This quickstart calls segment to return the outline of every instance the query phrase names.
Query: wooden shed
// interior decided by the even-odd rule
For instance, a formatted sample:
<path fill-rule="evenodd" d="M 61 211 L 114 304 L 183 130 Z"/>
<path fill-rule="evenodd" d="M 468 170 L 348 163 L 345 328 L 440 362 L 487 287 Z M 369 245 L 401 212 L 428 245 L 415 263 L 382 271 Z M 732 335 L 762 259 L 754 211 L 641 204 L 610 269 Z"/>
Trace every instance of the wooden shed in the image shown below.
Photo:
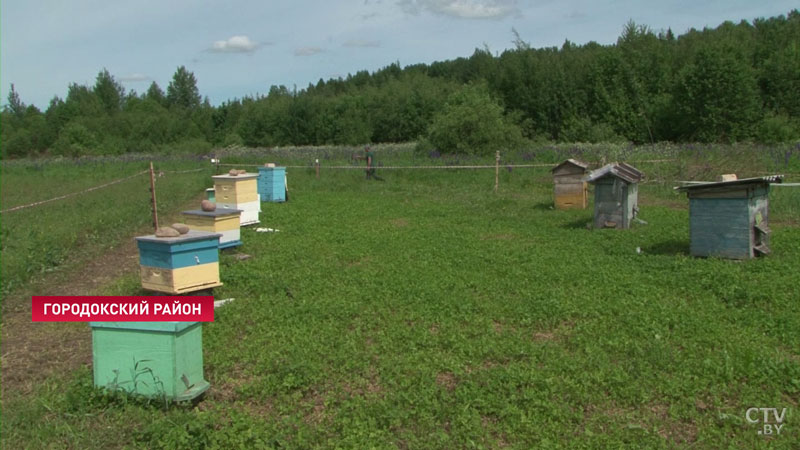
<path fill-rule="evenodd" d="M 554 184 L 554 201 L 556 209 L 585 209 L 587 205 L 587 184 L 584 178 L 589 164 L 573 159 L 568 159 L 552 169 Z"/>
<path fill-rule="evenodd" d="M 259 167 L 258 190 L 261 202 L 284 202 L 286 199 L 286 167 Z"/>
<path fill-rule="evenodd" d="M 643 173 L 632 166 L 624 163 L 611 163 L 591 172 L 584 180 L 595 185 L 594 206 L 594 217 L 593 224 L 595 228 L 608 228 L 627 229 L 638 213 L 638 183 L 643 177 Z"/>
<path fill-rule="evenodd" d="M 217 207 L 227 209 L 237 209 L 242 211 L 240 217 L 240 224 L 243 226 L 254 224 L 259 222 L 259 215 L 261 208 L 257 185 L 258 174 L 251 173 L 236 175 L 217 175 L 213 177 L 215 185 L 214 187 Z"/>
<path fill-rule="evenodd" d="M 675 188 L 679 191 L 686 192 L 689 199 L 690 229 L 690 252 L 693 256 L 708 257 L 712 256 L 733 259 L 747 259 L 770 253 L 769 242 L 770 235 L 768 207 L 768 196 L 771 183 L 782 183 L 782 176 L 776 176 L 743 179 L 720 182 L 699 183 Z"/>
<path fill-rule="evenodd" d="M 191 230 L 186 234 L 175 237 L 158 237 L 151 235 L 136 237 L 140 260 L 140 270 L 141 284 L 144 289 L 171 294 L 180 294 L 221 286 L 219 271 L 219 239 L 222 234 Z"/>

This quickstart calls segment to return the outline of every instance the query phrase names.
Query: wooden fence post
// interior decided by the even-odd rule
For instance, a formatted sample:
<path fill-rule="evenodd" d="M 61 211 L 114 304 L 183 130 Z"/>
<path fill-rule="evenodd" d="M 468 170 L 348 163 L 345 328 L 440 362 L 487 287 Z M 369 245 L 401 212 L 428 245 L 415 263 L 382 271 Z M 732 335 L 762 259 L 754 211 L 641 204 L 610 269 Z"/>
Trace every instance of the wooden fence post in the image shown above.
<path fill-rule="evenodd" d="M 320 173 L 320 167 L 319 160 L 317 159 L 315 160 L 316 178 L 319 179 Z"/>
<path fill-rule="evenodd" d="M 153 222 L 154 227 L 157 231 L 158 227 L 157 206 L 156 200 L 155 181 L 153 165 L 152 160 L 150 163 L 150 183 L 151 187 L 150 188 L 152 200 Z"/>

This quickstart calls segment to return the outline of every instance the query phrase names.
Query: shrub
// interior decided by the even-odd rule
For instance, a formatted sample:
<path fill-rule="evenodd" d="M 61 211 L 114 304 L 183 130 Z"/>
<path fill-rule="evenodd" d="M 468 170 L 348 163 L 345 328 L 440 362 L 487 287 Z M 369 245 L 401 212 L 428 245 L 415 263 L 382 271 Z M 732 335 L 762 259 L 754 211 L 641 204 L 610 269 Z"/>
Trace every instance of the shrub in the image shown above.
<path fill-rule="evenodd" d="M 760 142 L 772 144 L 779 143 L 794 142 L 800 140 L 800 121 L 784 115 L 769 115 L 762 120 L 759 126 L 758 134 L 758 138 Z"/>
<path fill-rule="evenodd" d="M 507 119 L 503 114 L 503 108 L 490 95 L 485 85 L 478 84 L 465 87 L 450 96 L 441 112 L 434 117 L 428 129 L 426 138 L 432 146 L 444 153 L 479 155 L 484 156 L 493 154 L 497 150 L 504 150 L 517 147 L 524 142 L 520 128 Z"/>
<path fill-rule="evenodd" d="M 98 146 L 97 140 L 94 134 L 83 125 L 75 122 L 69 122 L 60 132 L 54 146 L 54 152 L 59 155 L 75 157 L 90 154 L 96 151 Z"/>

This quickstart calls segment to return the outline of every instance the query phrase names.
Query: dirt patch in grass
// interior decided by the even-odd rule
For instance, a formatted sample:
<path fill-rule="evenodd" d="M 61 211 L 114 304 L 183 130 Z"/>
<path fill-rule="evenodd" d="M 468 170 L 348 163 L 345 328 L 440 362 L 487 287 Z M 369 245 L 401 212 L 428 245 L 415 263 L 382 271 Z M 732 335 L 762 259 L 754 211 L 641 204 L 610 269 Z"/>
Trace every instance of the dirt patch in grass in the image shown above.
<path fill-rule="evenodd" d="M 370 397 L 381 396 L 386 392 L 380 381 L 380 377 L 375 367 L 370 366 L 366 375 L 361 382 L 355 385 L 345 382 L 342 386 L 342 391 L 351 397 Z"/>
<path fill-rule="evenodd" d="M 436 375 L 436 384 L 451 392 L 455 389 L 458 383 L 456 378 L 454 374 L 450 372 L 442 372 Z"/>
<path fill-rule="evenodd" d="M 492 322 L 492 327 L 495 333 L 500 334 L 504 331 L 504 326 L 501 322 L 494 320 Z"/>
<path fill-rule="evenodd" d="M 349 262 L 345 265 L 348 267 L 359 267 L 370 262 L 371 259 L 370 256 L 365 256 L 361 258 L 360 259 Z"/>
<path fill-rule="evenodd" d="M 407 219 L 403 218 L 398 218 L 390 220 L 390 223 L 394 226 L 400 228 L 406 227 L 409 225 L 409 221 Z"/>
<path fill-rule="evenodd" d="M 555 339 L 556 337 L 555 333 L 551 332 L 535 332 L 533 335 L 533 339 L 536 341 L 551 341 Z"/>
<path fill-rule="evenodd" d="M 563 340 L 570 334 L 575 324 L 571 321 L 564 321 L 554 328 L 550 329 L 537 330 L 532 333 L 532 339 L 537 342 L 545 342 Z"/>
<path fill-rule="evenodd" d="M 324 392 L 320 392 L 313 390 L 304 397 L 303 403 L 308 407 L 310 407 L 308 412 L 304 416 L 303 421 L 309 425 L 319 425 L 330 420 L 329 419 L 325 404 L 326 396 Z"/>
<path fill-rule="evenodd" d="M 668 413 L 669 407 L 662 404 L 655 404 L 648 407 L 650 415 L 657 418 L 655 425 L 658 427 L 658 435 L 674 444 L 684 445 L 692 443 L 696 441 L 698 432 L 696 425 L 689 423 L 676 420 L 671 418 Z"/>

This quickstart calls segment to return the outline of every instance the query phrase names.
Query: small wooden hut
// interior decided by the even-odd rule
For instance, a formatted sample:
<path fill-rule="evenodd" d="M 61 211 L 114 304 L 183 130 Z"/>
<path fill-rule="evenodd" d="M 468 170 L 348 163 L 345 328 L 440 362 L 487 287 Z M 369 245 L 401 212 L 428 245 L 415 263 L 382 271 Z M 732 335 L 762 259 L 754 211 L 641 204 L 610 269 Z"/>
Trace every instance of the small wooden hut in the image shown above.
<path fill-rule="evenodd" d="M 770 234 L 768 208 L 768 196 L 771 183 L 782 183 L 782 176 L 776 175 L 767 177 L 751 178 L 720 182 L 700 183 L 675 188 L 679 191 L 686 192 L 689 199 L 690 211 L 690 252 L 693 256 L 708 257 L 712 256 L 733 259 L 747 259 L 770 253 L 769 242 Z"/>
<path fill-rule="evenodd" d="M 587 205 L 587 184 L 584 179 L 588 166 L 586 163 L 573 159 L 568 159 L 552 169 L 554 184 L 554 201 L 556 209 L 585 209 Z"/>
<path fill-rule="evenodd" d="M 643 177 L 643 173 L 632 166 L 624 163 L 611 163 L 591 172 L 584 180 L 595 185 L 594 210 L 594 219 L 593 224 L 595 228 L 610 228 L 627 229 L 638 213 L 638 183 Z"/>

